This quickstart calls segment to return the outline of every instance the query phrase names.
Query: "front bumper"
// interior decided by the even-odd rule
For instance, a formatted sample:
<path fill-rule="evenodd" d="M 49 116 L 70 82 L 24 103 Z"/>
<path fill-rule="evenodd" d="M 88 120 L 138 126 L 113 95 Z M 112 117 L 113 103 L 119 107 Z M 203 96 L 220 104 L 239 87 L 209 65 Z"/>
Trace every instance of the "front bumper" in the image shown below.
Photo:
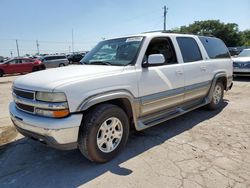
<path fill-rule="evenodd" d="M 77 148 L 77 142 L 79 129 L 81 122 L 82 118 L 82 114 L 73 114 L 65 118 L 56 119 L 54 118 L 43 117 L 26 113 L 19 110 L 15 107 L 15 103 L 11 102 L 9 106 L 10 116 L 12 121 L 16 127 L 19 132 L 25 136 L 32 138 L 48 145 L 55 148 L 64 150 L 73 149 Z"/>
<path fill-rule="evenodd" d="M 233 75 L 240 76 L 250 76 L 250 68 L 234 68 L 233 71 Z"/>

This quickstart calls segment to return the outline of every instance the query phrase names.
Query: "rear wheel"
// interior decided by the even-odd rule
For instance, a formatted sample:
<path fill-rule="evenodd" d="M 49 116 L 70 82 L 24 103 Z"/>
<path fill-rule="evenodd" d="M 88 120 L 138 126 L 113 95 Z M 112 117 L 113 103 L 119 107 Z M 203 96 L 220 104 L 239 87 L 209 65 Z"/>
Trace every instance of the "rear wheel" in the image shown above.
<path fill-rule="evenodd" d="M 0 70 L 0 77 L 2 77 L 4 73 L 2 72 L 4 71 Z"/>
<path fill-rule="evenodd" d="M 60 67 L 62 67 L 66 65 L 64 63 L 60 63 L 59 66 Z"/>
<path fill-rule="evenodd" d="M 126 113 L 119 107 L 115 105 L 109 104 L 100 104 L 93 109 L 88 113 L 84 119 L 80 128 L 79 136 L 78 141 L 78 145 L 81 152 L 85 157 L 92 161 L 104 163 L 114 158 L 124 147 L 127 141 L 129 133 L 129 122 Z"/>
<path fill-rule="evenodd" d="M 223 101 L 224 93 L 224 87 L 223 83 L 219 81 L 220 82 L 217 82 L 214 88 L 212 95 L 212 101 L 207 105 L 208 109 L 213 110 L 215 110 L 221 107 Z"/>

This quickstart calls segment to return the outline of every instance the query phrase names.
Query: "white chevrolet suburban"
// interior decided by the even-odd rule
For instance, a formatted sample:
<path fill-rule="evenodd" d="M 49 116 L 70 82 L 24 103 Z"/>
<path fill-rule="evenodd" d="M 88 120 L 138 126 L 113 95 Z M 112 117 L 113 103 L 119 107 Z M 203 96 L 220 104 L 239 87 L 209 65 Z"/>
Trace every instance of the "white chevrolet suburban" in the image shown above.
<path fill-rule="evenodd" d="M 25 136 L 32 138 L 53 147 L 61 149 L 74 149 L 78 148 L 85 157 L 92 161 L 105 162 L 114 158 L 125 145 L 127 141 L 130 129 L 134 128 L 138 131 L 145 129 L 205 105 L 210 109 L 219 109 L 223 101 L 224 91 L 232 88 L 232 61 L 225 45 L 220 39 L 209 37 L 158 32 L 152 32 L 102 41 L 81 60 L 81 65 L 75 65 L 32 73 L 16 79 L 13 84 L 13 95 L 14 101 L 10 103 L 9 108 L 11 118 L 18 131 Z"/>

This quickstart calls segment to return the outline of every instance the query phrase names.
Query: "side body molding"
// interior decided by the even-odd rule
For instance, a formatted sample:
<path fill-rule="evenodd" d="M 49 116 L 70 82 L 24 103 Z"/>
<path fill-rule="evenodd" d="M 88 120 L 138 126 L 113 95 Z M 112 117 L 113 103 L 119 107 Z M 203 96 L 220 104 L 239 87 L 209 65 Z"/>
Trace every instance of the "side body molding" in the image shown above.
<path fill-rule="evenodd" d="M 150 127 L 143 124 L 140 120 L 141 106 L 141 102 L 140 98 L 138 98 L 134 97 L 132 93 L 130 91 L 126 90 L 111 90 L 113 91 L 109 91 L 100 93 L 90 96 L 81 102 L 79 106 L 78 107 L 76 112 L 81 112 L 86 110 L 92 106 L 100 103 L 112 100 L 119 99 L 127 99 L 129 102 L 131 106 L 133 117 L 135 129 L 139 131 L 144 129 Z M 212 98 L 213 90 L 217 81 L 221 78 L 225 78 L 228 79 L 227 76 L 226 72 L 219 72 L 217 73 L 216 73 L 212 80 L 211 85 L 209 89 L 208 94 L 203 98 L 203 102 L 202 103 L 198 103 L 191 109 L 195 109 L 197 108 L 205 105 L 211 102 Z M 180 108 L 176 108 L 175 111 L 179 112 L 176 114 L 171 115 L 167 114 L 164 117 L 166 120 L 178 116 L 191 110 L 180 110 Z M 160 111 L 159 114 L 161 113 Z"/>

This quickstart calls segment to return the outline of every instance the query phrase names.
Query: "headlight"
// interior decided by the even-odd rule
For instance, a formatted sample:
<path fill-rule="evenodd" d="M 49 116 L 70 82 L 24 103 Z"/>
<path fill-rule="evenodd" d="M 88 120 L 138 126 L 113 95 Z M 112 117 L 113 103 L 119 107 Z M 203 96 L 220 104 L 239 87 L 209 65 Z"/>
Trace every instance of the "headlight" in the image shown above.
<path fill-rule="evenodd" d="M 61 92 L 54 93 L 52 92 L 36 92 L 36 100 L 47 102 L 65 102 L 67 100 L 65 94 Z"/>
<path fill-rule="evenodd" d="M 59 118 L 64 117 L 68 115 L 69 115 L 69 111 L 68 109 L 62 110 L 52 110 L 42 109 L 36 108 L 35 113 L 36 111 L 36 114 L 43 116 L 50 117 Z"/>

